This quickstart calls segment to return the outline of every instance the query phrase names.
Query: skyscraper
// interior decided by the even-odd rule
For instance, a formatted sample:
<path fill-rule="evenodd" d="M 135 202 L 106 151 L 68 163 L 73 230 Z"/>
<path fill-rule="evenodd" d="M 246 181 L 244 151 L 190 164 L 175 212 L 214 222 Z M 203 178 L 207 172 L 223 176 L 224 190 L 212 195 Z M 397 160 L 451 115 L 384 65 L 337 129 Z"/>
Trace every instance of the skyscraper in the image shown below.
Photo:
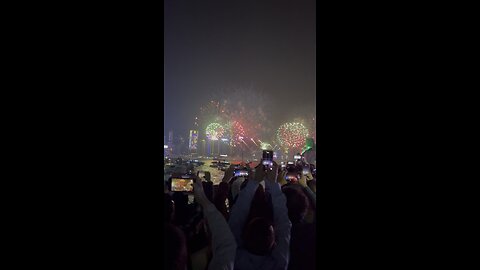
<path fill-rule="evenodd" d="M 198 135 L 197 130 L 190 130 L 189 143 L 189 149 L 192 153 L 196 153 L 197 151 L 197 147 Z"/>
<path fill-rule="evenodd" d="M 173 147 L 174 149 L 173 143 L 174 145 L 173 140 L 173 131 L 169 131 L 168 140 L 168 147 L 170 154 L 173 154 Z"/>

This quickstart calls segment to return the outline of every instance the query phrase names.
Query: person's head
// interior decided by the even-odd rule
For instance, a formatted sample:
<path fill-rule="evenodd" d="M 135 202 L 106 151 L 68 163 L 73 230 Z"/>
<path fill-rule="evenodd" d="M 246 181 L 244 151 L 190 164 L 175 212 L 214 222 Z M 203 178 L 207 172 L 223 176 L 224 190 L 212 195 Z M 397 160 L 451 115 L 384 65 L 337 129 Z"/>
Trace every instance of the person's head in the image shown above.
<path fill-rule="evenodd" d="M 301 175 L 297 173 L 287 172 L 285 176 L 287 184 L 297 184 L 299 181 L 301 177 Z"/>
<path fill-rule="evenodd" d="M 273 227 L 271 222 L 267 219 L 263 217 L 256 217 L 251 220 L 247 225 L 244 232 L 243 237 L 245 247 L 247 251 L 255 255 L 264 256 L 270 253 L 274 246 L 275 242 L 275 235 Z"/>
<path fill-rule="evenodd" d="M 287 165 L 286 170 L 287 172 L 292 173 L 301 174 L 303 170 L 303 165 L 302 161 L 298 161 L 294 163 L 296 164 L 291 164 Z"/>
<path fill-rule="evenodd" d="M 308 201 L 308 197 L 301 190 L 297 188 L 293 188 L 289 187 L 290 188 L 284 188 L 283 191 L 286 197 L 287 201 L 288 216 L 292 223 L 296 223 L 302 220 L 305 216 L 307 212 L 309 204 Z"/>
<path fill-rule="evenodd" d="M 171 224 L 167 224 L 165 227 L 165 235 L 166 239 L 165 244 L 166 260 L 164 269 L 181 270 L 185 270 L 187 265 L 187 256 L 188 256 L 185 236 L 182 230 L 175 226 Z"/>

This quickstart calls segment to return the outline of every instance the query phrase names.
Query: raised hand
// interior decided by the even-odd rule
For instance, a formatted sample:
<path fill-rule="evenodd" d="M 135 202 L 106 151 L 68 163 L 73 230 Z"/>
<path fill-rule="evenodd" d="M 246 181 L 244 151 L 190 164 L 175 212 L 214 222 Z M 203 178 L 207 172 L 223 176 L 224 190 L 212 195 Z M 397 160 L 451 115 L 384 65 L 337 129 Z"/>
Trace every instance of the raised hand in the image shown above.
<path fill-rule="evenodd" d="M 225 174 L 222 180 L 222 182 L 226 182 L 228 183 L 232 177 L 235 169 L 235 165 L 231 164 L 233 165 L 231 165 L 226 169 Z"/>
<path fill-rule="evenodd" d="M 307 177 L 306 175 L 302 175 L 300 179 L 299 180 L 299 184 L 304 187 L 307 187 Z"/>
<path fill-rule="evenodd" d="M 209 201 L 204 192 L 203 185 L 201 179 L 196 176 L 194 176 L 194 181 L 193 188 L 195 200 L 202 206 Z"/>
<path fill-rule="evenodd" d="M 267 180 L 272 182 L 276 182 L 278 174 L 278 164 L 274 161 L 272 161 L 272 168 L 267 170 Z"/>
<path fill-rule="evenodd" d="M 258 167 L 255 167 L 254 180 L 258 182 L 260 182 L 264 180 L 265 178 L 265 172 L 263 168 L 263 164 L 262 163 L 258 163 L 260 164 L 256 166 Z"/>
<path fill-rule="evenodd" d="M 286 178 L 285 180 L 286 174 L 288 172 L 284 171 L 282 171 L 278 173 L 277 182 L 281 184 L 282 186 L 286 184 L 287 184 Z"/>

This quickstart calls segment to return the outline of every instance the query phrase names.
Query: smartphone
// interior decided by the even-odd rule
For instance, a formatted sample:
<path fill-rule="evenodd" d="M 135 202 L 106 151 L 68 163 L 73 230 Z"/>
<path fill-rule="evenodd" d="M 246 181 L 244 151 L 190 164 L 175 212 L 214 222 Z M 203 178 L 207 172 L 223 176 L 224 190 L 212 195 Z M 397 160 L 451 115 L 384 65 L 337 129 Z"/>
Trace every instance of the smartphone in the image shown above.
<path fill-rule="evenodd" d="M 271 150 L 263 150 L 262 157 L 262 165 L 266 166 L 264 167 L 270 167 L 270 169 L 273 165 L 273 151 Z"/>
<path fill-rule="evenodd" d="M 240 169 L 236 169 L 235 171 L 234 169 L 234 176 L 238 177 L 239 176 L 248 176 L 248 171 Z"/>
<path fill-rule="evenodd" d="M 302 158 L 301 155 L 295 155 L 294 158 L 296 160 L 300 160 Z"/>
<path fill-rule="evenodd" d="M 296 174 L 292 173 L 288 173 L 287 175 L 286 173 L 285 179 L 286 181 L 291 182 L 298 182 L 298 178 Z"/>
<path fill-rule="evenodd" d="M 193 178 L 172 178 L 172 180 L 171 191 L 176 192 L 189 192 L 193 191 Z"/>
<path fill-rule="evenodd" d="M 272 166 L 273 164 L 274 163 L 270 160 L 263 160 L 262 163 L 264 166 Z"/>
<path fill-rule="evenodd" d="M 310 172 L 311 171 L 307 168 L 303 168 L 302 173 L 304 176 L 309 174 Z"/>
<path fill-rule="evenodd" d="M 294 165 L 294 162 L 289 161 L 287 164 L 290 165 Z"/>
<path fill-rule="evenodd" d="M 268 160 L 272 161 L 273 159 L 273 151 L 271 150 L 263 150 L 262 157 L 263 160 Z"/>

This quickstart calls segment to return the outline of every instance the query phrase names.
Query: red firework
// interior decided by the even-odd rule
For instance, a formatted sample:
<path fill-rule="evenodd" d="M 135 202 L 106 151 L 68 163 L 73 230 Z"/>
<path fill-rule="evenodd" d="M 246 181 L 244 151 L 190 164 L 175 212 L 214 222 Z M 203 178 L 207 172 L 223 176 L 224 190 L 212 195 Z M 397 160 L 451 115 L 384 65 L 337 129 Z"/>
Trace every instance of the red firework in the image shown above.
<path fill-rule="evenodd" d="M 243 127 L 240 123 L 240 122 L 234 120 L 234 121 L 231 122 L 231 144 L 232 146 L 236 146 L 242 143 L 242 140 L 244 136 L 245 138 L 245 131 Z"/>

